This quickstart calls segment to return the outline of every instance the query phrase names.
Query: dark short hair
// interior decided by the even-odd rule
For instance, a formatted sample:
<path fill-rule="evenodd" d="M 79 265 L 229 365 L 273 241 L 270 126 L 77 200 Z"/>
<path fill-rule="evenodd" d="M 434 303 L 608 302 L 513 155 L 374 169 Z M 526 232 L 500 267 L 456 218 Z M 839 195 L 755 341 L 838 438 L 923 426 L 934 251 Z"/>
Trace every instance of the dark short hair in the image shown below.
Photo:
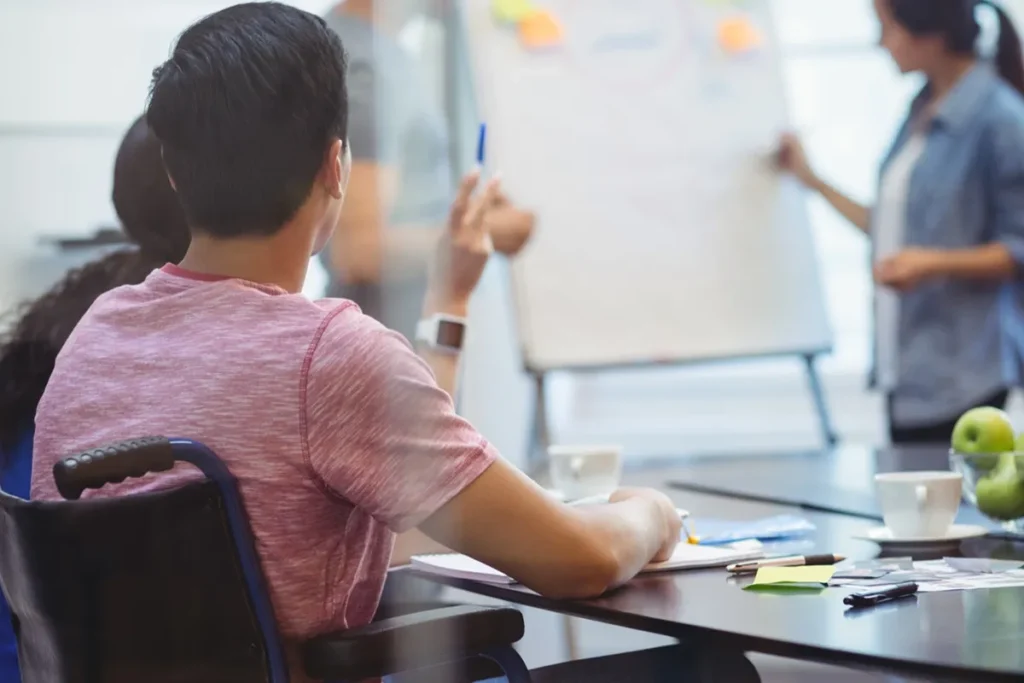
<path fill-rule="evenodd" d="M 184 212 L 193 230 L 221 238 L 274 234 L 294 216 L 308 197 L 332 140 L 347 138 L 348 104 L 345 74 L 345 54 L 339 38 L 318 16 L 277 2 L 243 3 L 209 15 L 187 29 L 179 38 L 169 59 L 154 71 L 146 121 L 161 142 L 164 161 L 175 185 Z"/>

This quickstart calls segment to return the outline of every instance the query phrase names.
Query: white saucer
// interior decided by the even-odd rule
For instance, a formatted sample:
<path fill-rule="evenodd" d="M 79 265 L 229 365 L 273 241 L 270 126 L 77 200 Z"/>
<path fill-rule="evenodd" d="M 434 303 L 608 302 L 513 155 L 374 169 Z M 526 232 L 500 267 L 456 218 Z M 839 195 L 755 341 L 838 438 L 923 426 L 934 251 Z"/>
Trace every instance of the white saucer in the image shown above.
<path fill-rule="evenodd" d="M 976 525 L 953 524 L 944 536 L 928 538 L 893 538 L 892 533 L 888 528 L 883 526 L 875 527 L 859 533 L 853 534 L 853 538 L 871 541 L 885 547 L 901 547 L 914 548 L 937 547 L 956 545 L 967 539 L 982 537 L 988 534 L 989 530 L 984 527 Z"/>

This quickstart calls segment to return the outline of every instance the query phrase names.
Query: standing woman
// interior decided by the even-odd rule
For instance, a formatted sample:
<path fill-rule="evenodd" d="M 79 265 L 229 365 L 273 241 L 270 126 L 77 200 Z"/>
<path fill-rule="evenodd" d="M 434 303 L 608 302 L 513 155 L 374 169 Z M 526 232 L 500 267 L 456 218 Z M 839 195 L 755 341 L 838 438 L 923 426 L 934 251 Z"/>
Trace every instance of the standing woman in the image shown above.
<path fill-rule="evenodd" d="M 895 443 L 948 442 L 959 414 L 979 405 L 1005 406 L 1009 387 L 1019 383 L 1024 344 L 1017 313 L 1024 296 L 1024 66 L 1019 36 L 1010 18 L 997 5 L 976 0 L 874 0 L 881 27 L 881 43 L 903 73 L 920 72 L 927 78 L 881 167 L 877 203 L 872 209 L 857 203 L 819 177 L 809 165 L 798 139 L 784 136 L 779 155 L 780 164 L 871 238 L 875 280 L 875 382 L 887 394 L 891 441 Z M 980 28 L 975 12 L 982 3 L 990 6 L 999 18 L 998 47 L 991 61 L 976 52 Z"/>

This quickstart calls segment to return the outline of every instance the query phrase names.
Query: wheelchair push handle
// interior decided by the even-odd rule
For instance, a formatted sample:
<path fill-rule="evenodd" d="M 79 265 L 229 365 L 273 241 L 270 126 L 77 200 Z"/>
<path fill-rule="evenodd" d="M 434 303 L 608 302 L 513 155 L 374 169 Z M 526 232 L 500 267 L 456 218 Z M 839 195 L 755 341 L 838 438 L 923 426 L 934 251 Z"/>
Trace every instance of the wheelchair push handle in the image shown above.
<path fill-rule="evenodd" d="M 65 500 L 78 500 L 86 489 L 98 489 L 108 484 L 119 483 L 129 478 L 141 477 L 149 473 L 167 471 L 174 466 L 175 460 L 170 441 L 164 437 L 146 437 L 86 451 L 63 459 L 54 465 L 53 474 L 58 491 Z"/>

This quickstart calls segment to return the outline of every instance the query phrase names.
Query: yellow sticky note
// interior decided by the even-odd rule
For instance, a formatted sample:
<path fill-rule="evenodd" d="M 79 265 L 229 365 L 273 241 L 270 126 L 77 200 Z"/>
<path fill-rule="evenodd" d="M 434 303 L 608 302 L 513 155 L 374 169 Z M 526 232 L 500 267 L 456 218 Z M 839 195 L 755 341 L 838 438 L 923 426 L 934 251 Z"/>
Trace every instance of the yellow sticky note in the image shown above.
<path fill-rule="evenodd" d="M 548 12 L 538 10 L 532 12 L 519 22 L 519 34 L 520 40 L 524 47 L 531 49 L 538 49 L 555 47 L 561 44 L 563 39 L 562 27 L 556 18 Z"/>
<path fill-rule="evenodd" d="M 755 50 L 763 44 L 763 38 L 761 33 L 753 23 L 745 16 L 736 16 L 723 20 L 718 27 L 718 41 L 723 50 L 731 54 L 741 54 Z"/>
<path fill-rule="evenodd" d="M 503 23 L 516 24 L 528 16 L 534 10 L 534 6 L 530 0 L 492 0 L 492 12 L 496 20 Z"/>
<path fill-rule="evenodd" d="M 770 585 L 815 584 L 827 585 L 835 571 L 835 567 L 831 565 L 815 565 L 813 566 L 779 567 L 763 567 L 758 570 L 753 585 Z"/>

